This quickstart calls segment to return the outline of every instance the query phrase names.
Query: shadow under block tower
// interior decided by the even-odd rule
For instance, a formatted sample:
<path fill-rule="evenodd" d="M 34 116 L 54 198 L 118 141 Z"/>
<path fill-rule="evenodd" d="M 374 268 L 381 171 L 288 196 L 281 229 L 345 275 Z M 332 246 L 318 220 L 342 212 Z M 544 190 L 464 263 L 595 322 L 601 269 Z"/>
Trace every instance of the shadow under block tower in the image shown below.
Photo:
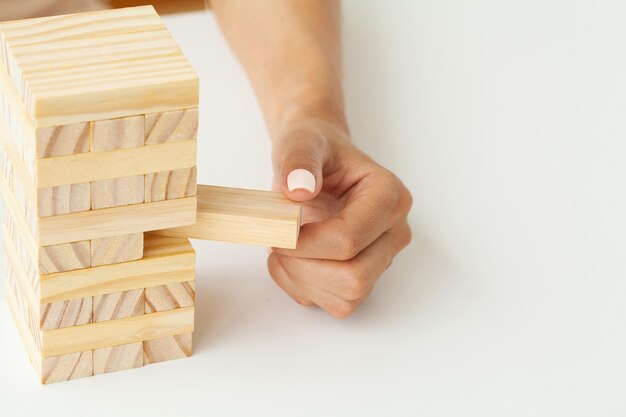
<path fill-rule="evenodd" d="M 152 230 L 193 225 L 196 217 L 196 137 L 198 121 L 198 77 L 152 7 L 134 8 L 0 23 L 1 51 L 0 83 L 2 120 L 0 126 L 2 172 L 0 188 L 4 201 L 4 250 L 6 264 L 7 299 L 34 366 L 44 384 L 141 366 L 146 364 L 190 355 L 194 316 L 195 252 L 187 239 L 143 234 Z"/>

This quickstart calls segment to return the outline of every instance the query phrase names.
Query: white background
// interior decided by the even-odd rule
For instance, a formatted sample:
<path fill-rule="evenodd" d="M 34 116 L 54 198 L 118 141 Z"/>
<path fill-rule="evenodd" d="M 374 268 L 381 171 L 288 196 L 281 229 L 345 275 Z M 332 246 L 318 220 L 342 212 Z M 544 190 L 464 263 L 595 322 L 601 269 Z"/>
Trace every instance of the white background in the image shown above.
<path fill-rule="evenodd" d="M 198 257 L 198 290 L 194 357 L 189 359 L 44 387 L 37 385 L 5 303 L 0 304 L 0 414 L 7 416 L 122 416 L 126 415 L 201 416 L 245 415 L 292 416 L 626 416 L 626 4 L 622 1 L 451 1 L 350 1 L 345 2 L 346 92 L 354 141 L 401 177 L 413 192 L 416 202 L 410 218 L 415 234 L 414 243 L 398 258 L 369 299 L 353 317 L 339 322 L 319 310 L 297 306 L 273 284 L 265 270 L 265 249 L 195 241 Z M 202 90 L 198 180 L 205 183 L 269 189 L 271 177 L 267 136 L 250 87 L 208 12 L 167 17 L 166 22 L 201 76 Z"/>

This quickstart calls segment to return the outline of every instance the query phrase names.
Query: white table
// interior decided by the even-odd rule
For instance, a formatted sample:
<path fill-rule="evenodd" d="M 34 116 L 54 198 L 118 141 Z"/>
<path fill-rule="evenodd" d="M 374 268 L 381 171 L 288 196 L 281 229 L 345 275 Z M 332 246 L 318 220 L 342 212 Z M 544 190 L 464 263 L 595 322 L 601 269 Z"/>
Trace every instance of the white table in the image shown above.
<path fill-rule="evenodd" d="M 626 4 L 622 1 L 395 1 L 351 1 L 345 5 L 346 91 L 355 142 L 404 179 L 416 198 L 411 218 L 415 241 L 394 263 L 369 300 L 353 317 L 340 322 L 315 309 L 297 306 L 267 277 L 264 249 L 226 244 L 198 242 L 198 297 L 194 355 L 191 359 L 43 387 L 37 385 L 5 303 L 0 303 L 0 414 L 4 416 L 268 416 L 626 416 L 626 41 Z M 249 85 L 208 13 L 168 16 L 167 23 L 198 71 L 202 82 L 199 177 L 201 183 L 268 188 L 271 177 L 267 136 Z"/>

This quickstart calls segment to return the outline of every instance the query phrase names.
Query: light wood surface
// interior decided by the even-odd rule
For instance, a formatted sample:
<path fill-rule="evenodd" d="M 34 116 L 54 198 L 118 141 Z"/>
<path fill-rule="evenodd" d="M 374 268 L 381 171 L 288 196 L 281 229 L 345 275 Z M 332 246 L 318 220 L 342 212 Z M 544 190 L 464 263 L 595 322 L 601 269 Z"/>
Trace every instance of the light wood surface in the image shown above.
<path fill-rule="evenodd" d="M 191 168 L 147 174 L 145 177 L 145 202 L 160 201 L 168 199 L 172 199 L 195 196 L 197 192 L 197 170 L 195 166 Z"/>
<path fill-rule="evenodd" d="M 273 192 L 238 189 L 203 185 L 198 185 L 197 195 L 198 199 L 197 221 L 193 225 L 157 231 L 155 233 L 168 236 L 253 244 L 273 247 L 292 248 L 296 247 L 300 224 L 301 204 L 287 200 L 281 193 Z"/>
<path fill-rule="evenodd" d="M 91 151 L 98 152 L 129 148 L 140 147 L 144 146 L 145 136 L 145 119 L 142 114 L 141 116 L 137 116 L 97 121 L 91 123 L 92 128 L 91 147 Z"/>
<path fill-rule="evenodd" d="M 144 202 L 145 188 L 145 180 L 143 175 L 124 177 L 105 180 L 101 180 L 92 182 L 92 191 L 91 208 L 95 210 L 106 208 L 124 206 L 136 204 L 140 204 Z"/>
<path fill-rule="evenodd" d="M 195 196 L 178 199 L 102 209 L 56 216 L 40 218 L 38 242 L 41 245 L 51 245 L 134 233 L 187 224 L 193 224 L 195 220 L 197 200 Z"/>
<path fill-rule="evenodd" d="M 39 323 L 41 307 L 39 295 L 38 286 L 34 286 L 30 283 L 26 272 L 19 259 L 19 256 L 15 248 L 16 246 L 11 237 L 5 234 L 3 241 L 3 247 L 5 259 L 10 266 L 13 273 L 18 291 L 21 296 L 20 299 L 24 301 L 30 316 Z"/>
<path fill-rule="evenodd" d="M 100 266 L 137 260 L 143 258 L 144 234 L 140 232 L 135 234 L 115 236 L 91 240 L 91 266 Z"/>
<path fill-rule="evenodd" d="M 90 241 L 81 241 L 64 244 L 40 247 L 38 259 L 39 263 L 38 270 L 40 274 L 46 274 L 69 271 L 79 269 L 91 267 L 91 245 Z"/>
<path fill-rule="evenodd" d="M 93 301 L 93 297 L 80 298 L 50 303 L 40 305 L 40 330 L 50 330 L 87 324 L 92 322 Z"/>
<path fill-rule="evenodd" d="M 37 249 L 38 245 L 36 239 L 33 235 L 27 222 L 17 203 L 15 197 L 11 191 L 7 182 L 3 175 L 0 175 L 0 194 L 2 194 L 2 199 L 5 208 L 10 215 L 19 234 L 22 237 L 25 247 L 29 252 L 33 259 L 37 259 Z"/>
<path fill-rule="evenodd" d="M 36 375 L 41 376 L 42 360 L 39 347 L 37 345 L 34 340 L 33 335 L 23 314 L 15 299 L 15 288 L 10 285 L 10 281 L 7 279 L 6 295 L 5 295 L 8 306 L 24 345 L 29 359 L 35 371 Z"/>
<path fill-rule="evenodd" d="M 66 381 L 91 376 L 93 375 L 93 354 L 91 350 L 79 352 L 54 357 L 44 358 L 42 362 L 42 376 L 41 383 L 47 384 Z"/>
<path fill-rule="evenodd" d="M 112 346 L 162 338 L 169 336 L 193 332 L 194 316 L 194 307 L 189 307 L 148 314 L 117 320 L 112 320 L 84 325 L 51 330 L 42 332 L 42 357 L 49 357 L 89 350 L 105 348 Z"/>
<path fill-rule="evenodd" d="M 82 270 L 65 272 L 56 274 L 42 275 L 40 279 L 41 302 L 52 302 L 75 298 L 127 291 L 192 280 L 195 278 L 195 251 L 187 239 L 164 237 L 146 233 L 144 247 L 144 257 L 140 260 L 111 265 L 100 266 Z"/>
<path fill-rule="evenodd" d="M 148 6 L 21 21 L 0 23 L 0 31 L 4 52 L 2 56 L 10 70 L 10 75 L 26 110 L 39 127 L 53 126 L 136 115 L 140 113 L 153 113 L 198 107 L 198 79 L 193 69 L 176 44 L 152 7 Z"/>
<path fill-rule="evenodd" d="M 167 142 L 177 142 L 196 138 L 198 126 L 198 108 L 189 109 L 170 112 L 148 114 L 145 116 L 146 128 L 146 144 L 155 144 Z"/>
<path fill-rule="evenodd" d="M 81 183 L 37 189 L 37 215 L 40 217 L 45 217 L 71 213 L 90 210 L 91 200 L 91 188 L 90 183 Z"/>
<path fill-rule="evenodd" d="M 27 167 L 19 153 L 13 140 L 11 140 L 10 134 L 4 122 L 0 119 L 0 143 L 2 144 L 3 152 L 3 163 L 5 170 L 7 161 L 10 163 L 10 170 L 14 177 L 14 181 L 19 182 L 23 191 L 27 204 L 31 207 L 36 207 L 36 190 L 33 176 Z M 30 170 L 34 170 L 35 161 L 33 159 L 33 165 Z"/>
<path fill-rule="evenodd" d="M 133 290 L 93 296 L 93 321 L 96 323 L 111 320 L 115 320 L 142 315 L 144 314 L 145 304 L 144 289 Z"/>
<path fill-rule="evenodd" d="M 151 313 L 159 311 L 164 311 L 179 308 L 193 306 L 195 301 L 195 285 L 194 281 L 186 281 L 188 282 L 173 283 L 146 288 L 145 293 L 145 313 Z"/>
<path fill-rule="evenodd" d="M 183 334 L 156 339 L 144 341 L 143 345 L 144 349 L 144 364 L 156 363 L 170 360 L 179 359 L 191 356 L 192 352 L 192 333 Z"/>
<path fill-rule="evenodd" d="M 37 129 L 36 134 L 36 158 L 42 158 L 72 154 L 86 153 L 90 151 L 90 125 L 86 122 L 68 125 L 48 127 Z"/>
<path fill-rule="evenodd" d="M 143 354 L 143 342 L 132 343 L 100 349 L 93 350 L 93 365 L 94 375 L 96 375 L 113 372 L 140 367 L 144 365 Z"/>
<path fill-rule="evenodd" d="M 82 154 L 68 155 L 37 160 L 37 174 L 36 183 L 38 188 L 42 188 L 137 175 L 143 175 L 156 172 L 188 168 L 196 166 L 196 140 L 188 140 L 187 141 L 168 143 L 103 152 L 93 152 Z"/>

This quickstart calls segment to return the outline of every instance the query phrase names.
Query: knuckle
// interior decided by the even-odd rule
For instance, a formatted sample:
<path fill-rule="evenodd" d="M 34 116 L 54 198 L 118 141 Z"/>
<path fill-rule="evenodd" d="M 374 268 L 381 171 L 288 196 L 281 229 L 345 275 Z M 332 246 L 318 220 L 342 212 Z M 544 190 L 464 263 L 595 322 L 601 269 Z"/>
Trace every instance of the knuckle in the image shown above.
<path fill-rule="evenodd" d="M 403 229 L 403 230 L 400 236 L 400 243 L 402 248 L 404 248 L 408 246 L 411 242 L 413 238 L 413 233 L 409 225 L 407 224 Z"/>
<path fill-rule="evenodd" d="M 365 276 L 353 270 L 347 273 L 345 277 L 343 296 L 349 300 L 357 300 L 361 298 L 366 294 L 369 289 L 368 282 Z"/>
<path fill-rule="evenodd" d="M 293 297 L 294 301 L 298 304 L 304 307 L 311 307 L 315 305 L 312 301 L 307 298 L 301 297 Z"/>
<path fill-rule="evenodd" d="M 334 317 L 340 319 L 344 319 L 352 315 L 356 309 L 356 304 L 352 302 L 343 300 L 337 303 L 330 309 L 329 308 L 329 313 Z"/>
<path fill-rule="evenodd" d="M 340 248 L 339 246 L 337 254 L 337 259 L 341 261 L 347 261 L 353 259 L 360 251 L 360 239 L 355 234 L 344 232 L 339 235 Z"/>

